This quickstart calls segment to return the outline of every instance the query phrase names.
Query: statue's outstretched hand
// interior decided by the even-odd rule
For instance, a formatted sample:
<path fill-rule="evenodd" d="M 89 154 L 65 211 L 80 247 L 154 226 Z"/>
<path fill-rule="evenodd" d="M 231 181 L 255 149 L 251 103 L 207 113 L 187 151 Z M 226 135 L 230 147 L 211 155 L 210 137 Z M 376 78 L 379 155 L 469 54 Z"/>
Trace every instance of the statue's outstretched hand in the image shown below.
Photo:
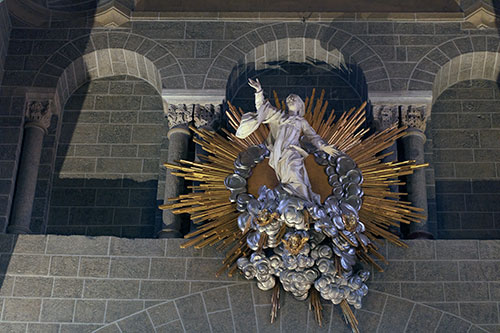
<path fill-rule="evenodd" d="M 332 145 L 326 145 L 322 147 L 321 146 L 321 151 L 322 150 L 328 154 L 332 156 L 337 156 L 341 154 L 341 151 L 337 149 Z"/>
<path fill-rule="evenodd" d="M 258 79 L 256 77 L 256 80 L 253 80 L 249 78 L 248 80 L 248 84 L 253 88 L 254 88 L 256 92 L 258 92 L 262 90 L 261 84 L 260 83 Z"/>

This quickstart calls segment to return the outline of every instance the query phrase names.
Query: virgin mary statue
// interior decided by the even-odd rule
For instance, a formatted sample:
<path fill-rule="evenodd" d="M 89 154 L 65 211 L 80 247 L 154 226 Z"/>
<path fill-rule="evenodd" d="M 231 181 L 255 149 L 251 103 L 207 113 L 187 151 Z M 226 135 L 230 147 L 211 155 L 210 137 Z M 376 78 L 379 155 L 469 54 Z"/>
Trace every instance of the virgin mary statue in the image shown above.
<path fill-rule="evenodd" d="M 245 138 L 251 134 L 263 123 L 269 125 L 270 132 L 266 140 L 266 145 L 270 152 L 269 165 L 273 168 L 280 183 L 288 193 L 315 204 L 320 204 L 320 196 L 313 192 L 304 163 L 304 158 L 308 156 L 307 152 L 299 146 L 301 136 L 317 148 L 331 155 L 337 155 L 341 153 L 333 146 L 327 145 L 304 118 L 305 110 L 305 104 L 299 96 L 291 93 L 286 99 L 288 112 L 281 111 L 273 106 L 265 99 L 261 85 L 258 79 L 254 80 L 249 79 L 249 85 L 255 89 L 255 103 L 257 112 L 244 113 L 236 133 L 237 138 Z"/>

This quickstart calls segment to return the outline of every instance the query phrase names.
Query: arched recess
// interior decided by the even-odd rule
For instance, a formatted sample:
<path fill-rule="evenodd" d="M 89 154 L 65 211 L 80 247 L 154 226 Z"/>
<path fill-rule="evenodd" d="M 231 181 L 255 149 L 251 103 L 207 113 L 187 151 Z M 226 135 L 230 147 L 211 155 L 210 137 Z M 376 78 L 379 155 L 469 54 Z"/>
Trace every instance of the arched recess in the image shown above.
<path fill-rule="evenodd" d="M 453 239 L 500 239 L 500 229 L 495 222 L 500 181 L 500 89 L 498 78 L 500 74 L 500 53 L 488 51 L 466 52 L 451 58 L 437 70 L 432 84 L 433 102 L 427 133 L 427 152 L 434 170 L 435 200 L 438 238 Z M 477 40 L 461 38 L 460 42 Z M 483 39 L 490 41 L 494 39 Z"/>
<path fill-rule="evenodd" d="M 208 331 L 238 332 L 242 331 L 291 332 L 321 331 L 332 332 L 352 332 L 338 308 L 324 301 L 322 310 L 323 318 L 322 327 L 317 324 L 307 302 L 295 300 L 289 293 L 282 294 L 281 307 L 276 322 L 270 324 L 271 298 L 269 292 L 262 292 L 250 283 L 240 283 L 227 287 L 213 288 L 157 303 L 151 306 L 125 316 L 102 326 L 94 332 L 157 331 L 167 332 Z M 359 323 L 358 327 L 361 332 L 446 332 L 450 331 L 469 332 L 487 332 L 486 328 L 482 328 L 472 322 L 467 318 L 419 302 L 372 289 L 366 297 L 366 304 L 359 310 L 354 311 Z"/>
<path fill-rule="evenodd" d="M 152 40 L 136 34 L 115 32 L 104 32 L 81 36 L 67 43 L 54 53 L 45 63 L 38 72 L 33 81 L 33 87 L 44 87 L 57 88 L 60 100 L 64 101 L 72 91 L 64 91 L 65 87 L 75 87 L 89 79 L 93 79 L 112 75 L 127 74 L 136 76 L 146 80 L 161 91 L 161 88 L 170 88 L 185 89 L 186 85 L 183 73 L 178 61 L 165 47 Z"/>
<path fill-rule="evenodd" d="M 204 85 L 205 88 L 225 88 L 229 98 L 235 95 L 241 87 L 245 85 L 248 78 L 265 71 L 275 69 L 284 63 L 306 64 L 324 71 L 332 71 L 339 75 L 355 89 L 359 96 L 365 99 L 367 94 L 367 89 L 380 90 L 390 90 L 390 86 L 387 72 L 381 59 L 364 42 L 344 31 L 323 25 L 310 23 L 279 23 L 258 28 L 245 34 L 220 51 L 208 70 Z"/>
<path fill-rule="evenodd" d="M 485 73 L 484 68 L 489 68 L 497 66 L 496 57 L 492 58 L 492 54 L 497 54 L 500 50 L 500 39 L 496 36 L 467 36 L 450 40 L 436 47 L 430 51 L 418 62 L 410 76 L 408 84 L 409 90 L 433 90 L 433 94 L 434 100 L 447 87 L 451 85 L 447 80 L 452 79 L 456 76 L 460 80 L 471 79 L 472 71 L 474 65 L 474 75 L 479 75 L 479 73 L 484 73 L 484 78 L 489 79 L 485 77 L 493 73 Z M 490 79 L 497 80 L 496 76 Z M 462 74 L 458 76 L 460 70 Z"/>
<path fill-rule="evenodd" d="M 56 98 L 64 111 L 59 115 L 59 125 L 53 132 L 54 139 L 44 144 L 44 148 L 53 152 L 50 165 L 52 177 L 48 182 L 45 229 L 48 233 L 67 234 L 108 235 L 128 237 L 153 237 L 157 219 L 161 217 L 157 208 L 157 189 L 160 167 L 160 153 L 165 141 L 163 137 L 165 133 L 164 105 L 161 98 L 162 84 L 160 70 L 150 58 L 128 49 L 109 48 L 92 51 L 78 57 L 64 68 L 57 79 Z M 49 60 L 38 74 L 35 82 L 42 82 L 47 75 L 46 70 L 54 60 Z M 89 91 L 91 83 L 94 87 L 110 87 L 100 91 Z M 112 90 L 112 86 L 120 90 L 120 85 L 130 92 Z"/>

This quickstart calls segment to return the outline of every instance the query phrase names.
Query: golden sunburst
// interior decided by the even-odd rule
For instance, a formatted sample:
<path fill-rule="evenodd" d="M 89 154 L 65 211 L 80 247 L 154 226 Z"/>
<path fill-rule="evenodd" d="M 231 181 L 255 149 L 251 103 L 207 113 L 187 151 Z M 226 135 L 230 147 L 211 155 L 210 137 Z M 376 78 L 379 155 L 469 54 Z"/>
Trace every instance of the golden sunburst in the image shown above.
<path fill-rule="evenodd" d="M 360 241 L 361 246 L 356 252 L 359 259 L 382 271 L 381 267 L 375 262 L 374 258 L 387 262 L 379 252 L 376 243 L 381 244 L 381 239 L 385 239 L 399 246 L 407 246 L 399 238 L 388 230 L 390 226 L 398 226 L 402 223 L 418 222 L 424 219 L 423 210 L 412 206 L 410 202 L 399 200 L 408 193 L 390 192 L 389 185 L 404 185 L 400 177 L 412 174 L 415 169 L 427 166 L 427 164 L 416 165 L 415 161 L 391 162 L 385 163 L 381 160 L 389 154 L 380 154 L 383 150 L 393 145 L 396 140 L 404 136 L 406 128 L 395 125 L 376 134 L 368 134 L 369 129 L 363 127 L 366 121 L 365 102 L 357 109 L 353 108 L 336 119 L 333 110 L 325 121 L 328 104 L 324 99 L 324 90 L 316 101 L 314 89 L 311 96 L 305 100 L 306 112 L 304 117 L 325 142 L 335 146 L 353 159 L 362 173 L 363 177 L 362 189 L 364 193 L 359 219 L 366 227 L 365 235 L 372 241 L 367 247 Z M 236 204 L 229 201 L 230 192 L 224 185 L 225 178 L 234 172 L 234 163 L 239 153 L 251 146 L 263 143 L 270 131 L 263 123 L 257 130 L 245 139 L 239 139 L 232 133 L 223 129 L 224 136 L 207 130 L 190 127 L 199 137 L 193 140 L 201 146 L 206 153 L 201 162 L 194 162 L 182 160 L 175 164 L 165 163 L 166 167 L 173 170 L 172 174 L 199 184 L 189 187 L 193 192 L 173 198 L 159 208 L 171 210 L 175 214 L 189 213 L 194 223 L 199 225 L 197 230 L 184 237 L 190 239 L 182 245 L 183 248 L 193 246 L 198 249 L 209 245 L 227 253 L 218 275 L 227 270 L 230 276 L 237 270 L 236 261 L 241 257 L 249 256 L 252 252 L 245 241 L 249 230 L 241 231 L 238 226 L 237 219 L 240 213 L 236 210 Z M 265 163 L 260 163 L 255 168 L 253 174 L 248 180 L 248 192 L 255 195 L 262 184 L 272 188 L 278 184 L 273 170 Z M 304 160 L 314 192 L 320 194 L 323 200 L 331 191 L 324 172 L 314 172 L 326 168 L 315 163 L 314 157 L 310 156 Z M 230 124 L 235 130 L 239 126 L 243 111 L 229 104 L 228 120 Z M 348 303 L 344 301 L 340 304 L 344 314 L 355 331 L 357 331 L 357 321 Z M 317 320 L 321 322 L 321 306 L 318 300 L 319 294 L 312 292 L 311 303 L 314 307 Z M 276 107 L 284 110 L 285 103 L 274 94 Z M 282 227 L 278 236 L 278 241 L 282 239 L 286 229 Z"/>

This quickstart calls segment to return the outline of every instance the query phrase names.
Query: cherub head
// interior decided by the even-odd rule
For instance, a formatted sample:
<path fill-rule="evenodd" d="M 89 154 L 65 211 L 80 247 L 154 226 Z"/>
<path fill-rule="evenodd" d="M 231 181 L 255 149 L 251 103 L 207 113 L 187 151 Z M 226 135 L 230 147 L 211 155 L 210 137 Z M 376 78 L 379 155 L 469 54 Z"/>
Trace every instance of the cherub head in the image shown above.
<path fill-rule="evenodd" d="M 286 99 L 286 103 L 288 108 L 288 111 L 290 115 L 297 115 L 304 116 L 305 114 L 305 105 L 303 101 L 298 95 L 294 94 L 290 94 Z"/>

